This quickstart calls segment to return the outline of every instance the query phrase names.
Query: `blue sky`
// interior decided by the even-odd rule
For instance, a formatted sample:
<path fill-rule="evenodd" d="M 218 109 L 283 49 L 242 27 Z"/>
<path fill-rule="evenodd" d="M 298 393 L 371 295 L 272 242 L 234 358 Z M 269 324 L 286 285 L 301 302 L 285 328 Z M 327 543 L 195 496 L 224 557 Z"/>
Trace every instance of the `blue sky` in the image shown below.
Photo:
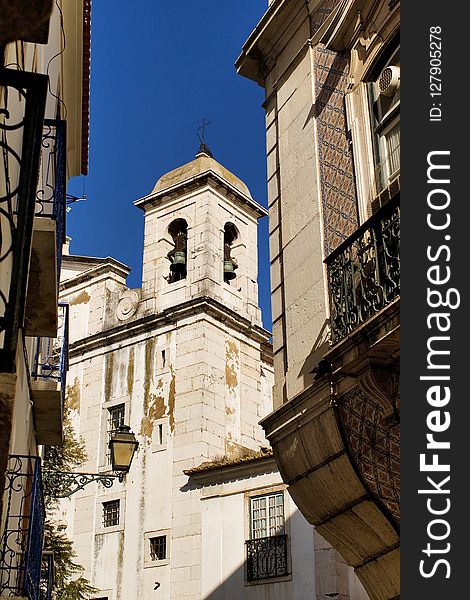
<path fill-rule="evenodd" d="M 218 161 L 245 181 L 257 201 L 266 207 L 266 173 L 264 111 L 261 106 L 265 95 L 262 88 L 236 74 L 234 64 L 244 42 L 268 6 L 266 0 L 197 0 L 157 0 L 97 0 L 92 7 L 91 107 L 89 176 L 72 179 L 68 192 L 80 196 L 85 192 L 87 200 L 72 204 L 68 216 L 68 235 L 72 236 L 71 253 L 99 256 L 113 256 L 133 268 L 127 283 L 132 287 L 140 287 L 143 238 L 143 213 L 132 205 L 134 200 L 150 192 L 158 178 L 164 173 L 193 159 L 198 147 L 196 132 L 203 118 L 211 122 L 206 131 L 206 141 Z M 259 271 L 260 300 L 265 328 L 271 329 L 267 217 L 260 222 Z"/>

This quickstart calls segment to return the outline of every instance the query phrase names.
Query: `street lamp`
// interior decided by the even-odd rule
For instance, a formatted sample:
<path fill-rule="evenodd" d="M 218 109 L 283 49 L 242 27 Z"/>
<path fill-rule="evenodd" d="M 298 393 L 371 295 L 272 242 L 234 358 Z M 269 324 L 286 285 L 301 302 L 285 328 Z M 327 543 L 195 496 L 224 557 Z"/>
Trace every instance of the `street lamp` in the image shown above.
<path fill-rule="evenodd" d="M 131 431 L 129 425 L 121 425 L 118 430 L 111 438 L 108 445 L 110 450 L 112 467 L 113 471 L 125 474 L 129 471 L 134 454 L 138 447 L 138 443 L 134 435 Z"/>
<path fill-rule="evenodd" d="M 122 483 L 125 474 L 129 472 L 134 454 L 139 444 L 129 426 L 125 425 L 121 425 L 117 431 L 112 435 L 108 445 L 110 450 L 112 468 L 112 472 L 90 473 L 57 471 L 52 469 L 43 469 L 43 477 L 48 480 L 49 487 L 54 490 L 54 498 L 64 498 L 69 497 L 93 481 L 99 481 L 104 487 L 109 488 L 113 485 L 115 479 Z"/>

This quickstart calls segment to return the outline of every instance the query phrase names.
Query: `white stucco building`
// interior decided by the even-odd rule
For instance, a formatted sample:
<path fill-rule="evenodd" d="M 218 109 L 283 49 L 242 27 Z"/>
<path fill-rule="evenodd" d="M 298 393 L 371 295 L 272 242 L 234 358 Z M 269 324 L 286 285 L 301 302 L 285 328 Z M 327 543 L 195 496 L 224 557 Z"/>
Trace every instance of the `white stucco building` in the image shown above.
<path fill-rule="evenodd" d="M 267 211 L 254 201 L 245 184 L 203 151 L 189 163 L 161 177 L 150 194 L 134 203 L 145 213 L 145 229 L 142 289 L 130 289 L 125 286 L 129 268 L 112 258 L 64 256 L 60 297 L 70 305 L 70 356 L 67 398 L 76 429 L 85 441 L 89 459 L 83 470 L 102 473 L 110 470 L 107 447 L 110 434 L 122 424 L 129 425 L 139 440 L 139 448 L 125 481 L 108 489 L 93 482 L 64 502 L 64 514 L 85 574 L 98 589 L 97 600 L 161 599 L 228 600 L 241 598 L 268 600 L 336 598 L 362 600 L 367 597 L 338 554 L 323 542 L 295 507 L 278 472 L 259 421 L 271 411 L 273 375 L 270 335 L 261 325 L 257 283 L 257 222 Z"/>

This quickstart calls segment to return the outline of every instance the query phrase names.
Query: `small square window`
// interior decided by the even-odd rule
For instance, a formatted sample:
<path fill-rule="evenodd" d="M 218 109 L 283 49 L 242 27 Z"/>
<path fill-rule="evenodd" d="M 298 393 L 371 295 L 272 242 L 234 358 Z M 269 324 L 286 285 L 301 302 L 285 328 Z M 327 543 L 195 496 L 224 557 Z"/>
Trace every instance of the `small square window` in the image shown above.
<path fill-rule="evenodd" d="M 167 550 L 166 535 L 161 536 L 149 538 L 150 550 L 150 558 L 152 561 L 165 560 L 167 557 Z"/>
<path fill-rule="evenodd" d="M 125 408 L 124 404 L 119 404 L 108 409 L 108 432 L 112 433 L 118 430 L 120 426 L 125 424 L 124 423 Z"/>
<path fill-rule="evenodd" d="M 167 449 L 169 431 L 168 422 L 168 417 L 163 418 L 154 421 L 153 425 L 152 440 L 152 452 L 156 452 Z"/>
<path fill-rule="evenodd" d="M 111 527 L 119 525 L 120 511 L 120 500 L 112 500 L 114 501 L 104 502 L 103 505 L 103 527 Z"/>

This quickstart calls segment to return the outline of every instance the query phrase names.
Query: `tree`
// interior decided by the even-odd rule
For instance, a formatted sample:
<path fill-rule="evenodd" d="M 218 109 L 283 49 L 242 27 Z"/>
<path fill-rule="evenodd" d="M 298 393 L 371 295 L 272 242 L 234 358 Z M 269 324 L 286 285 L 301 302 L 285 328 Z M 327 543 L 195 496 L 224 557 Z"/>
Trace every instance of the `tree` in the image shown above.
<path fill-rule="evenodd" d="M 84 600 L 97 591 L 82 574 L 74 579 L 73 577 L 83 572 L 83 568 L 74 561 L 76 554 L 74 550 L 72 541 L 60 530 L 58 521 L 55 517 L 60 503 L 57 498 L 60 484 L 57 478 L 47 476 L 47 472 L 73 471 L 80 467 L 86 460 L 86 453 L 84 444 L 81 439 L 77 439 L 67 410 L 64 417 L 64 441 L 62 446 L 46 446 L 44 454 L 43 463 L 45 474 L 43 481 L 46 510 L 44 549 L 53 552 L 55 572 L 54 583 L 55 600 Z"/>

